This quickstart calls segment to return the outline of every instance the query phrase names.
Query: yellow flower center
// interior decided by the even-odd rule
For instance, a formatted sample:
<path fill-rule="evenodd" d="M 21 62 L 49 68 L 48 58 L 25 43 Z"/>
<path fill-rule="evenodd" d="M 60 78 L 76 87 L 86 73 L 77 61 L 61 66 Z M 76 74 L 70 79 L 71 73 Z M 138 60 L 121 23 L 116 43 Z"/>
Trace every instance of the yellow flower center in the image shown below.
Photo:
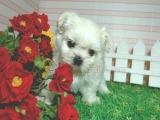
<path fill-rule="evenodd" d="M 65 82 L 66 80 L 66 78 L 64 78 L 63 77 L 62 82 Z"/>
<path fill-rule="evenodd" d="M 25 116 L 27 115 L 27 114 L 26 110 L 21 110 L 21 114 Z"/>
<path fill-rule="evenodd" d="M 45 66 L 45 71 L 48 72 L 49 70 L 49 66 Z"/>
<path fill-rule="evenodd" d="M 39 18 L 36 19 L 41 23 L 43 21 Z"/>
<path fill-rule="evenodd" d="M 12 86 L 15 87 L 19 87 L 22 83 L 22 78 L 21 78 L 17 76 L 15 76 L 12 81 Z"/>
<path fill-rule="evenodd" d="M 27 53 L 31 53 L 31 48 L 27 46 L 26 45 L 25 50 Z"/>
<path fill-rule="evenodd" d="M 42 78 L 46 78 L 46 72 L 42 72 L 44 73 L 40 73 L 42 74 Z"/>
<path fill-rule="evenodd" d="M 25 21 L 21 21 L 20 24 L 20 25 L 25 26 L 26 26 L 26 22 Z"/>

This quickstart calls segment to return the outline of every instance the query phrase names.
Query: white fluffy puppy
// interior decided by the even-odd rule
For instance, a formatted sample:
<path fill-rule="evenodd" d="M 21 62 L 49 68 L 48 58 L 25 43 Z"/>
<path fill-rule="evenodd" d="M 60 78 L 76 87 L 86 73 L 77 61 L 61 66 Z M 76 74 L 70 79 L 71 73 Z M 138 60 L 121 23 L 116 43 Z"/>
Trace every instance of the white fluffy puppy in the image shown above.
<path fill-rule="evenodd" d="M 57 67 L 59 62 L 62 63 L 69 63 L 71 66 L 73 74 L 73 82 L 71 86 L 71 91 L 76 93 L 79 91 L 82 95 L 82 101 L 87 102 L 91 104 L 95 102 L 100 102 L 100 98 L 96 96 L 96 92 L 99 91 L 102 93 L 108 93 L 109 91 L 107 88 L 105 80 L 103 76 L 103 71 L 105 66 L 104 59 L 104 53 L 110 51 L 112 47 L 112 43 L 111 36 L 106 32 L 104 28 L 100 28 L 96 23 L 73 12 L 65 12 L 60 16 L 58 20 L 57 27 L 55 35 L 55 47 L 53 60 L 54 65 L 52 69 Z M 100 69 L 100 71 L 96 71 L 91 69 Z M 47 74 L 53 73 L 55 71 L 51 71 Z"/>

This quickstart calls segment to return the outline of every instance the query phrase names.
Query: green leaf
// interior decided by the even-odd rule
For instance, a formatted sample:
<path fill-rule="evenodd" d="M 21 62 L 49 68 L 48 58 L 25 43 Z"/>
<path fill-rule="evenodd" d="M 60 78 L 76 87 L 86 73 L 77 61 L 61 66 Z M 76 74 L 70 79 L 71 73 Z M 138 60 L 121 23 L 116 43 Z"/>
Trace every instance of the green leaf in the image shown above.
<path fill-rule="evenodd" d="M 58 109 L 57 105 L 48 105 L 43 102 L 39 100 L 37 103 L 37 107 L 38 107 L 44 110 L 44 113 L 43 111 L 40 113 L 41 115 L 40 114 L 41 118 L 45 116 L 50 116 L 51 118 L 55 118 L 57 115 L 57 107 Z"/>
<path fill-rule="evenodd" d="M 57 104 L 60 105 L 61 100 L 59 96 L 57 99 Z"/>
<path fill-rule="evenodd" d="M 8 42 L 6 45 L 5 43 L 5 48 L 8 50 L 14 50 L 15 49 L 13 45 L 13 41 Z"/>
<path fill-rule="evenodd" d="M 17 38 L 14 42 L 14 47 L 15 49 L 19 47 L 19 40 Z"/>
<path fill-rule="evenodd" d="M 18 39 L 14 39 L 12 35 L 8 35 L 6 40 L 5 40 L 3 44 L 6 48 L 8 50 L 14 50 L 19 47 L 19 40 Z"/>
<path fill-rule="evenodd" d="M 6 46 L 4 45 L 10 42 L 13 42 L 14 40 L 13 36 L 12 35 L 8 35 L 3 43 L 3 46 Z"/>
<path fill-rule="evenodd" d="M 41 111 L 40 114 L 40 120 L 43 120 L 44 116 L 45 116 L 43 111 Z"/>
<path fill-rule="evenodd" d="M 50 106 L 46 104 L 40 100 L 38 100 L 36 106 L 43 109 L 49 109 Z"/>
<path fill-rule="evenodd" d="M 45 67 L 45 62 L 51 60 L 49 58 L 45 58 L 45 60 L 44 58 L 38 66 L 40 69 L 44 69 Z"/>
<path fill-rule="evenodd" d="M 56 116 L 56 112 L 50 111 L 52 110 L 47 110 L 47 116 L 48 114 L 51 118 L 55 118 Z"/>
<path fill-rule="evenodd" d="M 8 41 L 13 41 L 14 39 L 13 35 L 8 35 L 7 38 Z"/>
<path fill-rule="evenodd" d="M 36 57 L 34 61 L 34 65 L 38 67 L 40 69 L 44 69 L 45 67 L 45 62 L 51 60 L 48 58 L 43 59 L 39 56 L 36 56 Z"/>
<path fill-rule="evenodd" d="M 44 116 L 42 119 L 40 116 L 40 120 L 50 120 L 52 119 L 48 116 Z"/>
<path fill-rule="evenodd" d="M 57 116 L 57 112 L 58 106 L 48 105 L 47 104 L 47 108 L 45 114 L 46 115 L 52 117 L 50 118 L 55 118 Z"/>
<path fill-rule="evenodd" d="M 53 77 L 53 75 L 49 75 L 48 77 L 47 75 L 47 79 L 52 79 Z"/>
<path fill-rule="evenodd" d="M 46 107 L 45 103 L 40 100 L 38 100 L 36 106 L 40 108 L 45 108 Z"/>
<path fill-rule="evenodd" d="M 17 106 L 15 106 L 16 113 L 17 112 L 21 112 L 21 109 Z"/>
<path fill-rule="evenodd" d="M 7 29 L 1 34 L 0 39 L 0 46 L 2 46 L 3 42 L 7 39 L 9 30 Z"/>
<path fill-rule="evenodd" d="M 68 94 L 67 92 L 64 92 L 64 97 L 66 98 Z"/>
<path fill-rule="evenodd" d="M 36 56 L 35 60 L 34 61 L 34 65 L 37 66 L 41 63 L 41 61 L 40 56 Z"/>
<path fill-rule="evenodd" d="M 20 40 L 21 38 L 20 34 L 18 34 L 16 38 L 16 40 Z"/>

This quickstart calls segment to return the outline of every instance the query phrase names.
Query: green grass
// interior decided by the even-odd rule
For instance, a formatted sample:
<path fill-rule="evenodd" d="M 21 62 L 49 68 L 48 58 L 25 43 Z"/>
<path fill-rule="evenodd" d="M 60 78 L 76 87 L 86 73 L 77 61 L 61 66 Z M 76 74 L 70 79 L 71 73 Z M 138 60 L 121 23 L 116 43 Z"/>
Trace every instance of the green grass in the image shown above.
<path fill-rule="evenodd" d="M 80 120 L 160 120 L 160 89 L 152 88 L 145 86 L 141 86 L 128 84 L 111 82 L 107 82 L 108 87 L 111 93 L 109 94 L 103 94 L 97 93 L 97 94 L 101 99 L 101 103 L 90 106 L 85 103 L 81 101 L 81 97 L 80 95 L 76 95 L 76 102 L 77 102 L 75 106 L 79 113 L 79 116 Z"/>

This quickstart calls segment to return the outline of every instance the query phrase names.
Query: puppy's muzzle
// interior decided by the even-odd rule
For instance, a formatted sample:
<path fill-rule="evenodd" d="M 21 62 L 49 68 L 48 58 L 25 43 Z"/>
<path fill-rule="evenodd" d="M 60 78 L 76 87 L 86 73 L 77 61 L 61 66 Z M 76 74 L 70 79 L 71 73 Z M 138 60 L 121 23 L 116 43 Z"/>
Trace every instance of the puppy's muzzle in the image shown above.
<path fill-rule="evenodd" d="M 79 66 L 77 67 L 81 66 L 81 65 L 83 62 L 82 58 L 80 56 L 76 56 L 73 61 L 74 65 Z"/>

